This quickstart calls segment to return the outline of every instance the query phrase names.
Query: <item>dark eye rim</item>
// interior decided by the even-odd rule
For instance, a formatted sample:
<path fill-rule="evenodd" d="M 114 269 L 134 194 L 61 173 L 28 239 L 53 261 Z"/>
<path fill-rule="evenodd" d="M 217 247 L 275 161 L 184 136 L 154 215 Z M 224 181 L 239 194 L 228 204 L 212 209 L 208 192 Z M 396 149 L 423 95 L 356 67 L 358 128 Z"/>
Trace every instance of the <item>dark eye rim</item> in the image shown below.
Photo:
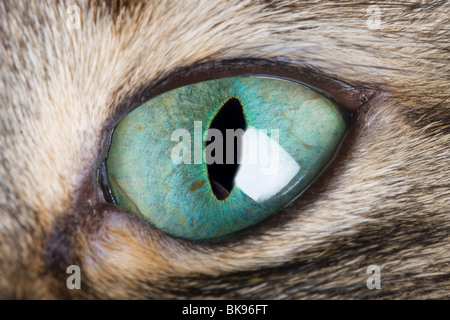
<path fill-rule="evenodd" d="M 178 69 L 166 74 L 157 75 L 151 84 L 145 83 L 132 94 L 118 103 L 112 116 L 106 122 L 105 128 L 109 133 L 124 116 L 150 99 L 165 92 L 184 86 L 199 82 L 227 77 L 244 76 L 270 76 L 302 83 L 325 93 L 339 104 L 343 108 L 353 113 L 377 95 L 381 90 L 372 85 L 361 84 L 351 85 L 335 77 L 326 74 L 310 67 L 297 65 L 280 59 L 246 58 L 234 58 L 209 61 Z"/>
<path fill-rule="evenodd" d="M 95 183 L 100 202 L 112 204 L 122 211 L 115 203 L 106 175 L 106 162 L 112 135 L 116 126 L 124 116 L 154 97 L 165 92 L 190 84 L 215 79 L 238 76 L 258 76 L 271 77 L 288 80 L 300 83 L 319 91 L 328 98 L 335 101 L 341 107 L 341 111 L 347 111 L 349 115 L 355 114 L 357 110 L 377 95 L 378 91 L 360 86 L 355 87 L 306 67 L 293 66 L 282 61 L 249 58 L 247 59 L 233 59 L 207 62 L 173 72 L 148 86 L 143 87 L 117 105 L 116 111 L 105 125 L 101 144 L 100 153 L 95 166 Z M 219 244 L 251 235 L 257 230 L 266 230 L 275 224 L 279 226 L 280 220 L 278 213 L 255 225 L 235 233 L 222 239 L 216 239 Z M 339 160 L 334 158 L 323 172 L 334 171 L 335 163 Z M 341 143 L 343 146 L 350 136 L 348 133 Z M 340 147 L 336 158 L 338 158 L 344 148 Z M 322 173 L 314 185 L 324 178 Z M 199 241 L 180 239 L 184 241 L 198 243 Z M 304 193 L 309 193 L 310 186 Z M 349 130 L 353 127 L 350 123 Z M 159 231 L 166 236 L 171 236 Z M 285 211 L 283 208 L 280 212 Z"/>
<path fill-rule="evenodd" d="M 146 95 L 144 101 L 148 100 L 152 97 L 176 88 L 199 82 L 227 77 L 244 76 L 272 76 L 278 78 L 290 80 L 301 83 L 319 90 L 329 95 L 340 105 L 345 109 L 352 112 L 356 110 L 370 100 L 375 94 L 377 90 L 360 85 L 356 86 L 352 86 L 338 79 L 325 74 L 309 67 L 294 65 L 283 61 L 249 58 L 245 59 L 232 59 L 206 62 L 189 68 L 185 68 L 174 72 L 153 86 Z"/>

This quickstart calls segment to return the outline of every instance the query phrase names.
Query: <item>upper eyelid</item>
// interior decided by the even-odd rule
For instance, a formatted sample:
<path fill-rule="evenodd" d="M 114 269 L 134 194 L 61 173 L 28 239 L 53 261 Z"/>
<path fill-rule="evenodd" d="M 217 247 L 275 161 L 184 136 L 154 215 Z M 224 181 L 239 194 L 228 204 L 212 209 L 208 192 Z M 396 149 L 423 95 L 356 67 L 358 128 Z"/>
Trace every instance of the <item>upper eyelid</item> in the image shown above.
<path fill-rule="evenodd" d="M 149 84 L 145 83 L 135 90 L 136 93 L 126 97 L 114 107 L 115 110 L 106 125 L 108 131 L 112 130 L 121 118 L 148 100 L 158 95 L 173 89 L 198 82 L 231 76 L 256 75 L 272 76 L 294 80 L 316 88 L 324 92 L 329 95 L 344 108 L 352 112 L 357 110 L 377 95 L 378 91 L 372 88 L 361 86 L 353 86 L 340 79 L 326 75 L 326 74 L 317 70 L 279 60 L 258 58 L 244 58 L 240 58 L 212 61 L 200 63 L 179 69 L 158 77 Z"/>

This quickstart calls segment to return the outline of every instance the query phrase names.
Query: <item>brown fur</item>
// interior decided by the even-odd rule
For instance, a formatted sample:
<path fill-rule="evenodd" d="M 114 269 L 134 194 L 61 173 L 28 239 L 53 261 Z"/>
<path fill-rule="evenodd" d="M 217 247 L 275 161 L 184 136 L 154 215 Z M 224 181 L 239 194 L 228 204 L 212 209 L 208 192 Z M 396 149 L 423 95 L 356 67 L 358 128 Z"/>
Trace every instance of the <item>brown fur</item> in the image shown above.
<path fill-rule="evenodd" d="M 450 298 L 450 110 L 448 101 L 449 83 L 449 5 L 447 1 L 381 2 L 381 30 L 367 29 L 367 5 L 351 1 L 322 2 L 276 1 L 184 1 L 76 2 L 81 8 L 82 30 L 69 30 L 66 25 L 68 2 L 2 1 L 0 7 L 0 298 L 387 298 Z M 359 90 L 365 89 L 377 92 L 359 111 L 339 156 L 323 177 L 289 208 L 228 240 L 216 244 L 194 243 L 169 237 L 129 214 L 101 201 L 94 173 L 105 153 L 102 148 L 105 135 L 120 115 L 131 109 L 130 98 L 142 96 L 146 88 L 155 88 L 167 79 L 203 64 L 224 64 L 244 60 L 248 66 L 259 61 L 311 71 Z M 82 290 L 68 290 L 66 286 L 66 267 L 72 264 L 80 265 Z M 381 267 L 382 290 L 368 290 L 366 268 L 373 263 Z"/>

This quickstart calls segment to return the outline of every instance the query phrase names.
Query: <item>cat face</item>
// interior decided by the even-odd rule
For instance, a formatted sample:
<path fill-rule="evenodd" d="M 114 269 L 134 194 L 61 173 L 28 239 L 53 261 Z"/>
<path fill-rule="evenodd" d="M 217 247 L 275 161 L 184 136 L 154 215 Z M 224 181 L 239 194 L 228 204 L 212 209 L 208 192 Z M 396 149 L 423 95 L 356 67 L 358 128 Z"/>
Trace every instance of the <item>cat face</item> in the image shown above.
<path fill-rule="evenodd" d="M 407 3 L 394 1 L 376 7 L 348 2 L 305 3 L 296 1 L 205 1 L 127 2 L 117 5 L 80 1 L 74 8 L 68 3 L 36 3 L 9 1 L 0 3 L 0 102 L 0 265 L 0 291 L 3 298 L 392 298 L 442 298 L 448 295 L 448 257 L 450 250 L 448 207 L 450 203 L 448 76 L 448 3 Z M 109 134 L 122 117 L 147 98 L 186 84 L 221 76 L 251 73 L 292 77 L 325 91 L 356 114 L 339 154 L 328 169 L 299 199 L 273 216 L 225 240 L 216 243 L 194 242 L 170 236 L 104 199 L 96 172 L 105 158 Z M 368 266 L 379 266 L 382 279 L 381 290 L 370 290 L 366 285 Z M 68 266 L 78 265 L 81 273 L 81 290 L 67 289 Z"/>

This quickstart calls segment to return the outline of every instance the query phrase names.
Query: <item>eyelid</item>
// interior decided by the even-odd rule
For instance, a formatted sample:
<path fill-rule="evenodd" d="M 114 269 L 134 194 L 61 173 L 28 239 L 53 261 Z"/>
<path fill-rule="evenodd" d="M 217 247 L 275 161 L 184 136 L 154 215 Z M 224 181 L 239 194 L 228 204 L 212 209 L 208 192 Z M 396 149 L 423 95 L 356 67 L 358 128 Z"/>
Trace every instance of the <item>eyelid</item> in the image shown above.
<path fill-rule="evenodd" d="M 105 142 L 113 129 L 124 116 L 155 96 L 180 87 L 204 81 L 233 76 L 271 76 L 302 83 L 306 85 L 319 90 L 326 94 L 344 109 L 350 112 L 355 112 L 378 94 L 377 90 L 362 85 L 354 86 L 334 77 L 328 75 L 315 69 L 278 60 L 257 58 L 236 58 L 234 59 L 218 60 L 200 63 L 158 75 L 149 83 L 144 83 L 139 87 L 135 89 L 133 94 L 124 98 L 115 106 L 115 110 L 105 124 L 105 133 L 101 141 Z"/>
<path fill-rule="evenodd" d="M 221 78 L 235 76 L 272 76 L 303 83 L 320 90 L 332 97 L 335 101 L 345 109 L 351 112 L 356 111 L 376 95 L 377 91 L 359 86 L 358 87 L 352 86 L 340 80 L 313 69 L 294 65 L 284 62 L 261 59 L 250 59 L 238 59 L 207 62 L 173 72 L 168 76 L 154 84 L 149 88 L 142 90 L 143 94 L 139 100 L 139 105 L 152 97 L 179 87 L 199 82 Z"/>

